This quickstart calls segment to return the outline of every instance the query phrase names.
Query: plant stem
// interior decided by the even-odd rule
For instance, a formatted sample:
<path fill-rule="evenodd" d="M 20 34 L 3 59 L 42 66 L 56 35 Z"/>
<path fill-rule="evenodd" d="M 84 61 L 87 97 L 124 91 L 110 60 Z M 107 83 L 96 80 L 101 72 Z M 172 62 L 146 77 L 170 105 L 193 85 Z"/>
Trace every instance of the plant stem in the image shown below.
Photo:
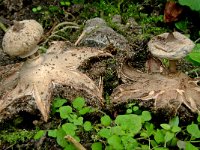
<path fill-rule="evenodd" d="M 32 59 L 39 57 L 40 54 L 37 50 L 36 52 L 27 58 Z"/>
<path fill-rule="evenodd" d="M 169 69 L 170 73 L 176 73 L 177 72 L 176 67 L 177 60 L 169 60 Z"/>
<path fill-rule="evenodd" d="M 7 30 L 7 29 L 4 24 L 0 21 L 0 27 L 5 33 Z"/>

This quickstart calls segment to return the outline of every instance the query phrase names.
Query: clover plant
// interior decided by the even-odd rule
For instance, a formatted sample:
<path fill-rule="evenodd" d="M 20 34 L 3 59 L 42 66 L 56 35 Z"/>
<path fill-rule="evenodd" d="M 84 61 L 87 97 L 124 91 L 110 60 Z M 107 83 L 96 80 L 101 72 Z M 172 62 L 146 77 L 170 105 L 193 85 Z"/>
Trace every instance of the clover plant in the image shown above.
<path fill-rule="evenodd" d="M 75 149 L 75 147 L 64 138 L 66 135 L 70 135 L 71 136 L 79 142 L 80 142 L 80 138 L 78 135 L 78 133 L 83 131 L 88 132 L 92 130 L 93 129 L 92 125 L 90 121 L 84 121 L 83 117 L 81 117 L 87 113 L 93 112 L 93 109 L 90 107 L 85 106 L 85 101 L 83 98 L 79 97 L 72 102 L 72 106 L 67 105 L 63 105 L 68 101 L 66 99 L 62 99 L 58 98 L 55 99 L 52 105 L 52 114 L 59 113 L 60 117 L 62 120 L 63 124 L 58 127 L 57 129 L 53 129 L 47 130 L 48 136 L 54 138 L 56 138 L 57 143 L 62 147 L 67 149 L 68 148 Z M 47 131 L 41 130 L 39 131 L 38 131 L 34 138 L 37 139 L 41 138 L 45 133 Z"/>
<path fill-rule="evenodd" d="M 89 147 L 93 150 L 131 150 L 135 149 L 148 150 L 152 149 L 157 150 L 168 150 L 172 148 L 188 150 L 198 150 L 200 147 L 197 147 L 200 142 L 200 132 L 199 128 L 200 120 L 200 115 L 198 116 L 197 121 L 192 123 L 185 127 L 179 127 L 179 118 L 177 117 L 172 118 L 168 123 L 161 123 L 160 126 L 153 124 L 152 119 L 152 114 L 148 111 L 140 109 L 135 103 L 131 103 L 127 105 L 126 113 L 122 114 L 119 114 L 114 118 L 99 110 L 86 106 L 85 100 L 79 96 L 78 98 L 74 99 L 71 105 L 67 105 L 67 100 L 58 98 L 55 99 L 52 105 L 52 115 L 59 114 L 61 120 L 61 124 L 55 129 L 39 130 L 34 137 L 35 140 L 37 140 L 44 136 L 47 136 L 55 139 L 60 146 L 67 150 L 71 150 L 76 149 L 74 145 L 65 139 L 65 136 L 69 135 L 73 137 L 76 141 L 82 143 L 85 139 L 84 134 L 90 135 L 90 142 Z M 102 116 L 93 122 L 88 120 L 85 114 L 90 114 L 93 112 L 98 113 Z M 184 134 L 184 138 L 180 136 Z"/>

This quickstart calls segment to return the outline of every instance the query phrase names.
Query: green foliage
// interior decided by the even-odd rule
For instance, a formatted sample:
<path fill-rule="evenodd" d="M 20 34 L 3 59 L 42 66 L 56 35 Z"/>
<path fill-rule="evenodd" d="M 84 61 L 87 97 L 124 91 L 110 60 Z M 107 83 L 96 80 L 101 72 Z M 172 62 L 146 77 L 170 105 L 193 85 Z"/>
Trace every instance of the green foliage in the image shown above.
<path fill-rule="evenodd" d="M 187 60 L 193 64 L 193 65 L 198 66 L 200 65 L 200 45 L 198 42 L 195 46 L 195 47 L 191 53 L 187 56 L 186 57 Z M 188 6 L 191 10 L 196 11 L 200 13 L 200 4 L 199 0 L 178 0 L 178 2 L 179 4 L 184 6 Z M 188 32 L 189 23 L 186 18 L 185 20 L 181 20 L 175 23 L 176 28 L 185 33 L 189 33 Z M 191 70 L 188 72 L 195 72 L 199 71 L 199 68 Z M 199 40 L 198 38 L 197 42 Z M 196 17 L 195 19 L 197 19 Z"/>
<path fill-rule="evenodd" d="M 93 143 L 91 147 L 92 149 L 93 150 L 102 150 L 102 143 L 98 142 L 94 142 L 96 143 Z"/>
<path fill-rule="evenodd" d="M 144 3 L 142 0 L 141 2 L 137 1 L 128 1 L 120 0 L 114 1 L 106 0 L 94 1 L 90 2 L 83 0 L 58 0 L 60 1 L 51 2 L 47 2 L 47 4 L 40 6 L 34 6 L 32 9 L 33 12 L 41 15 L 41 21 L 44 27 L 48 27 L 53 25 L 52 19 L 57 19 L 57 16 L 68 19 L 67 18 L 67 17 L 72 18 L 74 21 L 77 17 L 84 20 L 96 17 L 100 17 L 105 19 L 107 20 L 111 20 L 114 15 L 118 14 L 122 16 L 122 19 L 126 21 L 127 19 L 131 17 L 135 18 L 137 22 L 141 23 L 143 33 L 146 37 L 150 37 L 150 34 L 157 34 L 162 33 L 164 29 L 156 26 L 157 22 L 163 22 L 163 16 L 161 15 L 153 15 L 149 16 L 148 13 L 144 13 L 140 12 L 140 9 L 149 2 L 145 0 Z M 67 12 L 66 9 L 73 7 L 74 4 L 79 4 L 83 6 L 84 4 L 84 8 L 80 11 L 82 12 L 77 12 L 79 16 L 76 16 L 76 13 L 74 14 L 70 12 Z"/>
<path fill-rule="evenodd" d="M 197 43 L 191 53 L 187 55 L 186 59 L 191 62 L 195 65 L 199 66 L 200 64 L 200 44 L 198 43 Z"/>
<path fill-rule="evenodd" d="M 56 98 L 53 103 L 52 106 L 52 108 L 53 114 L 57 113 L 59 114 L 61 119 L 62 119 L 62 124 L 58 126 L 58 128 L 57 129 L 53 129 L 47 130 L 48 136 L 56 139 L 57 142 L 61 147 L 66 148 L 75 149 L 75 147 L 64 138 L 66 135 L 70 135 L 71 136 L 79 142 L 80 140 L 79 134 L 85 132 L 89 132 L 93 130 L 93 127 L 90 121 L 84 121 L 83 117 L 82 116 L 88 113 L 94 112 L 92 111 L 94 110 L 90 107 L 86 106 L 84 98 L 78 97 L 77 98 L 73 100 L 72 105 L 66 105 L 67 101 L 66 99 Z M 42 130 L 41 130 L 39 131 L 38 131 L 34 138 L 37 139 L 42 137 L 46 131 Z"/>
<path fill-rule="evenodd" d="M 73 107 L 78 110 L 81 110 L 85 105 L 85 100 L 83 98 L 79 97 L 75 99 L 72 103 Z"/>
<path fill-rule="evenodd" d="M 179 4 L 190 7 L 192 10 L 196 11 L 200 11 L 200 5 L 199 0 L 178 0 Z"/>
<path fill-rule="evenodd" d="M 37 140 L 44 136 L 46 132 L 47 131 L 41 130 L 40 130 L 34 135 L 34 139 Z"/>
<path fill-rule="evenodd" d="M 98 135 L 102 138 L 106 138 L 107 143 L 106 148 L 107 149 L 124 149 L 126 146 L 126 149 L 132 149 L 136 147 L 137 147 L 138 143 L 137 142 L 134 138 L 133 135 L 136 135 L 141 129 L 142 125 L 141 116 L 140 116 L 133 114 L 129 114 L 125 115 L 118 115 L 116 119 L 113 122 L 113 126 L 107 126 L 109 127 L 104 126 L 103 128 L 98 131 Z"/>
<path fill-rule="evenodd" d="M 56 98 L 55 98 L 52 105 L 52 108 L 56 109 L 64 105 L 64 103 L 68 102 L 67 101 L 66 99 Z"/>
<path fill-rule="evenodd" d="M 35 134 L 35 131 L 19 130 L 12 132 L 4 131 L 0 131 L 0 144 L 2 140 L 2 142 L 6 142 L 13 145 L 20 142 L 26 142 L 24 141 L 29 140 L 33 138 Z"/>
<path fill-rule="evenodd" d="M 90 131 L 94 128 L 93 127 L 90 121 L 85 121 L 87 122 L 84 122 L 83 126 L 85 131 Z"/>
<path fill-rule="evenodd" d="M 141 130 L 142 126 L 142 121 L 141 116 L 140 116 L 133 114 L 129 114 L 127 115 L 118 115 L 116 119 L 115 120 L 115 124 L 119 126 L 125 131 L 130 132 L 130 134 L 134 135 L 138 133 Z"/>
<path fill-rule="evenodd" d="M 101 124 L 105 126 L 109 126 L 110 125 L 112 120 L 111 119 L 108 115 L 104 115 L 106 116 L 101 117 Z"/>
<path fill-rule="evenodd" d="M 198 150 L 198 148 L 193 145 L 189 142 L 186 142 L 185 150 Z"/>
<path fill-rule="evenodd" d="M 187 132 L 192 135 L 192 137 L 196 138 L 200 138 L 200 132 L 199 128 L 197 124 L 190 124 L 192 125 L 188 125 L 187 128 Z"/>
<path fill-rule="evenodd" d="M 142 28 L 142 35 L 141 35 L 144 39 L 148 39 L 153 35 L 158 35 L 162 33 L 166 32 L 166 29 L 162 28 L 156 25 L 159 23 L 163 22 L 163 15 L 158 15 L 160 16 L 154 15 L 148 16 L 148 14 L 140 13 L 140 16 L 138 21 L 140 24 Z"/>
<path fill-rule="evenodd" d="M 37 6 L 37 7 L 32 8 L 32 10 L 34 13 L 38 12 L 42 10 L 42 7 L 41 6 Z"/>
<path fill-rule="evenodd" d="M 20 142 L 23 142 L 32 138 L 35 140 L 40 140 L 41 137 L 47 136 L 54 139 L 63 149 L 75 150 L 74 145 L 66 140 L 64 136 L 70 135 L 78 142 L 83 141 L 86 145 L 87 141 L 91 144 L 91 150 L 100 150 L 104 149 L 108 150 L 117 149 L 127 149 L 125 150 L 140 149 L 144 150 L 147 149 L 154 149 L 161 150 L 174 148 L 175 149 L 195 150 L 199 149 L 198 144 L 200 141 L 200 132 L 199 128 L 200 122 L 200 115 L 198 116 L 196 121 L 184 127 L 179 127 L 179 118 L 177 117 L 170 119 L 168 123 L 162 123 L 158 126 L 154 125 L 151 120 L 153 115 L 148 111 L 140 109 L 135 103 L 131 103 L 127 105 L 127 113 L 118 115 L 117 114 L 116 118 L 112 118 L 108 115 L 103 112 L 96 110 L 93 108 L 86 106 L 85 100 L 81 97 L 77 97 L 70 105 L 66 99 L 56 98 L 53 102 L 52 107 L 53 115 L 60 117 L 61 121 L 58 125 L 53 128 L 42 130 L 31 131 L 21 130 L 14 132 L 0 131 L 0 139 L 2 142 L 6 142 L 10 144 L 16 144 Z M 92 112 L 104 114 L 94 122 L 90 120 L 87 120 L 85 114 L 92 116 Z"/>
<path fill-rule="evenodd" d="M 188 31 L 188 26 L 189 22 L 186 20 L 181 20 L 177 22 L 176 21 L 175 26 L 176 28 L 185 33 L 189 32 Z"/>
<path fill-rule="evenodd" d="M 71 5 L 70 1 L 66 0 L 61 0 L 60 2 L 61 6 L 70 6 Z"/>
<path fill-rule="evenodd" d="M 150 142 L 150 147 L 160 150 L 161 149 L 169 149 L 166 147 L 179 147 L 181 146 L 181 142 L 177 137 L 178 133 L 184 132 L 180 126 L 179 128 L 179 118 L 177 117 L 172 118 L 169 122 L 170 123 L 166 123 L 160 124 L 161 128 L 156 129 L 154 125 L 150 122 L 151 120 L 151 113 L 148 111 L 140 111 L 140 113 L 136 114 L 131 114 L 131 108 L 135 108 L 132 110 L 138 111 L 138 110 L 137 106 L 131 105 L 130 104 L 127 110 L 128 113 L 123 115 L 118 115 L 115 120 L 114 119 L 110 125 L 111 126 L 104 125 L 98 132 L 99 137 L 101 140 L 106 139 L 106 142 L 105 149 L 116 149 L 116 147 L 119 149 L 149 149 L 149 146 L 147 142 L 145 146 L 145 142 L 140 141 L 140 139 L 145 139 Z M 186 127 L 191 129 L 187 132 L 191 135 L 191 137 L 199 138 L 198 135 L 200 131 L 197 126 L 197 124 L 195 125 L 189 125 Z M 190 143 L 192 143 L 191 139 L 190 141 L 184 141 L 185 143 L 184 142 L 185 149 L 187 144 L 191 147 L 193 146 L 195 150 L 198 147 L 196 147 Z M 139 137 L 138 139 L 138 135 L 140 135 Z"/>
<path fill-rule="evenodd" d="M 141 120 L 142 118 L 142 122 L 149 121 L 152 119 L 151 115 L 149 111 L 143 111 L 142 114 L 141 118 L 142 116 Z"/>

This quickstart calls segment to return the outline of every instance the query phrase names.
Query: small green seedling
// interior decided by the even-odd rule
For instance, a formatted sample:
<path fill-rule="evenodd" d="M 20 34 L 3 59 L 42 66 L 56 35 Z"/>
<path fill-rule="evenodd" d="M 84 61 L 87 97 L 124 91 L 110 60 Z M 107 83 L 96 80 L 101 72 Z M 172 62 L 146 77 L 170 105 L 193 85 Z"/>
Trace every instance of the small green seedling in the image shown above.
<path fill-rule="evenodd" d="M 34 13 L 39 12 L 43 9 L 42 8 L 41 6 L 37 6 L 37 7 L 32 8 L 32 10 Z"/>
<path fill-rule="evenodd" d="M 63 0 L 61 1 L 60 2 L 61 6 L 70 6 L 71 4 L 69 1 Z"/>

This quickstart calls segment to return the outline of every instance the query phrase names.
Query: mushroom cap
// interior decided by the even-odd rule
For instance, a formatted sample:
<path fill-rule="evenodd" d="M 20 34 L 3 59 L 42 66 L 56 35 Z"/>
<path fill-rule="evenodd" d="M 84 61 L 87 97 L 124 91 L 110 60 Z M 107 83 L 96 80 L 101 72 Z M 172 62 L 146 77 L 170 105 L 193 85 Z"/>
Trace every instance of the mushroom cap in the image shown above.
<path fill-rule="evenodd" d="M 22 58 L 28 57 L 29 56 L 36 52 L 38 50 L 38 46 L 37 45 L 39 42 L 43 34 L 43 28 L 37 21 L 33 20 L 22 20 L 24 21 L 15 22 L 13 26 L 10 28 L 8 30 L 5 34 L 3 38 L 2 46 L 4 52 L 11 56 L 18 56 Z"/>
<path fill-rule="evenodd" d="M 148 42 L 148 46 L 149 50 L 155 57 L 162 58 L 166 58 L 170 60 L 176 60 L 184 57 L 189 53 L 191 52 L 195 45 L 191 40 L 184 35 L 178 32 L 173 32 L 174 38 L 175 39 L 170 39 L 170 40 L 167 38 L 170 33 L 164 33 L 154 37 Z"/>

